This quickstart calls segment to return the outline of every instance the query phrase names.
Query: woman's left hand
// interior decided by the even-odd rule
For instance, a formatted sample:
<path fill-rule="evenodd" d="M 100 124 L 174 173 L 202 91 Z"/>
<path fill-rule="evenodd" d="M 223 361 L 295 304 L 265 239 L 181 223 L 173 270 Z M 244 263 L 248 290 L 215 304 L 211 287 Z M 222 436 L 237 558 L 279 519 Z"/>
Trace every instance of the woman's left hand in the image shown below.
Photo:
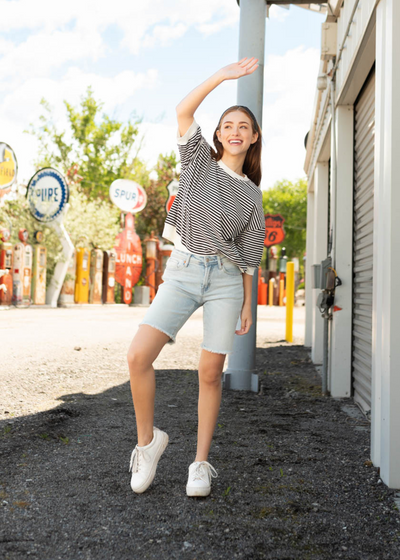
<path fill-rule="evenodd" d="M 243 305 L 241 313 L 241 329 L 235 331 L 235 334 L 240 335 L 244 335 L 248 333 L 250 328 L 252 324 L 252 319 L 251 304 L 252 303 Z"/>

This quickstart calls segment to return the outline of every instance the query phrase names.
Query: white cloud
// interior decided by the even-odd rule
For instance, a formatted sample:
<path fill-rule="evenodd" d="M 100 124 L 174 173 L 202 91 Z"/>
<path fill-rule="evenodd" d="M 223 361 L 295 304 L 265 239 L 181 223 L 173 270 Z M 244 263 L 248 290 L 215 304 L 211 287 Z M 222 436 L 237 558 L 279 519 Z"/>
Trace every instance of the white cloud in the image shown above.
<path fill-rule="evenodd" d="M 291 180 L 304 176 L 303 166 L 305 154 L 304 143 L 304 138 L 309 128 L 314 97 L 316 80 L 319 64 L 319 51 L 315 49 L 306 49 L 299 47 L 289 51 L 283 56 L 272 55 L 267 58 L 265 69 L 265 75 L 264 89 L 266 96 L 263 114 L 263 188 L 270 187 L 276 181 L 283 178 L 287 178 Z"/>
<path fill-rule="evenodd" d="M 143 45 L 145 47 L 152 47 L 156 45 L 166 46 L 174 40 L 178 39 L 186 33 L 188 26 L 182 23 L 177 24 L 172 26 L 162 25 L 158 25 L 153 28 L 151 35 L 144 36 Z"/>
<path fill-rule="evenodd" d="M 157 81 L 157 71 L 151 68 L 145 73 L 135 73 L 131 71 L 125 71 L 111 77 L 105 77 L 90 73 L 85 73 L 76 67 L 70 69 L 61 80 L 57 80 L 46 78 L 32 78 L 26 81 L 5 97 L 4 101 L 0 106 L 0 121 L 2 125 L 2 140 L 11 145 L 16 153 L 19 163 L 19 180 L 28 180 L 33 172 L 33 161 L 37 155 L 37 141 L 32 137 L 22 132 L 28 128 L 29 123 L 38 123 L 38 118 L 42 111 L 40 101 L 44 96 L 54 110 L 54 118 L 59 130 L 65 129 L 67 124 L 65 107 L 63 102 L 66 98 L 70 104 L 77 105 L 88 86 L 92 86 L 98 99 L 104 103 L 104 111 L 111 116 L 118 105 L 127 101 L 138 89 L 154 87 Z"/>
<path fill-rule="evenodd" d="M 95 60 L 101 55 L 104 49 L 101 36 L 94 30 L 90 33 L 80 30 L 75 30 L 71 32 L 54 31 L 50 33 L 41 33 L 27 37 L 26 41 L 15 47 L 8 49 L 0 61 L 0 75 L 7 78 L 16 76 L 20 80 L 32 77 L 47 76 L 54 69 L 69 61 L 76 61 L 88 58 Z"/>

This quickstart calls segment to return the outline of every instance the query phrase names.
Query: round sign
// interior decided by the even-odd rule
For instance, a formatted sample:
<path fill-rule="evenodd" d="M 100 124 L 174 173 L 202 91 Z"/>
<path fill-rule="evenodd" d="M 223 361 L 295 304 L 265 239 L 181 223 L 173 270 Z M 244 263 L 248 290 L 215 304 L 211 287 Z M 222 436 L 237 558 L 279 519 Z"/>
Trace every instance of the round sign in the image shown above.
<path fill-rule="evenodd" d="M 7 143 L 0 142 L 0 190 L 6 189 L 12 185 L 16 181 L 18 167 L 16 157 L 11 147 Z"/>
<path fill-rule="evenodd" d="M 0 240 L 4 242 L 5 242 L 9 241 L 11 235 L 9 230 L 5 228 L 1 228 L 0 231 Z"/>
<path fill-rule="evenodd" d="M 117 179 L 110 185 L 110 197 L 112 202 L 124 212 L 128 212 L 135 213 L 139 212 L 145 208 L 147 201 L 147 196 L 145 190 L 137 183 L 133 181 L 124 179 Z"/>
<path fill-rule="evenodd" d="M 64 177 L 56 170 L 52 168 L 43 168 L 34 175 L 29 182 L 28 186 L 27 195 L 30 211 L 34 218 L 41 222 L 50 222 L 57 218 L 64 208 L 69 198 L 69 187 Z"/>

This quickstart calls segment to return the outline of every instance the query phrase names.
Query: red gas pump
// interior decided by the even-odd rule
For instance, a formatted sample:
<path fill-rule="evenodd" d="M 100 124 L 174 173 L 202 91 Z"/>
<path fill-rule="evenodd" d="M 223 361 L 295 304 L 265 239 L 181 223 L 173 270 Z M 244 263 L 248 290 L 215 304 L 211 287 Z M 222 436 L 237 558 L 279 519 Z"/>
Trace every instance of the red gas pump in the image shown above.
<path fill-rule="evenodd" d="M 10 238 L 10 231 L 4 228 L 5 229 L 0 229 L 0 299 L 0 305 L 11 305 L 13 290 L 12 269 L 13 257 L 12 244 L 8 242 Z"/>
<path fill-rule="evenodd" d="M 23 228 L 21 228 L 18 236 L 21 242 L 16 244 L 14 247 L 13 258 L 13 293 L 12 302 L 17 305 L 26 304 L 30 305 L 31 299 L 32 264 L 33 251 L 32 253 L 32 246 L 27 243 L 27 241 L 29 234 L 27 230 Z"/>

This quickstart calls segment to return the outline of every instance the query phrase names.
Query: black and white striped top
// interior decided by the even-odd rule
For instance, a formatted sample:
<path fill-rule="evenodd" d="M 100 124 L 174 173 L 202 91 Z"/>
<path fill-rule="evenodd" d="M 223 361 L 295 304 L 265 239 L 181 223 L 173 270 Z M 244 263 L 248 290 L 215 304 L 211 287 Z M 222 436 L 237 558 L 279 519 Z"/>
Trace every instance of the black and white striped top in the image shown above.
<path fill-rule="evenodd" d="M 166 219 L 163 233 L 163 237 L 173 242 L 176 248 L 199 255 L 222 254 L 238 265 L 241 271 L 251 275 L 259 267 L 264 247 L 265 231 L 265 222 L 263 210 L 261 189 L 248 178 L 235 173 L 221 161 L 216 162 L 211 156 L 211 147 L 202 136 L 200 126 L 194 121 L 185 135 L 177 138 L 181 160 L 180 187 Z"/>

